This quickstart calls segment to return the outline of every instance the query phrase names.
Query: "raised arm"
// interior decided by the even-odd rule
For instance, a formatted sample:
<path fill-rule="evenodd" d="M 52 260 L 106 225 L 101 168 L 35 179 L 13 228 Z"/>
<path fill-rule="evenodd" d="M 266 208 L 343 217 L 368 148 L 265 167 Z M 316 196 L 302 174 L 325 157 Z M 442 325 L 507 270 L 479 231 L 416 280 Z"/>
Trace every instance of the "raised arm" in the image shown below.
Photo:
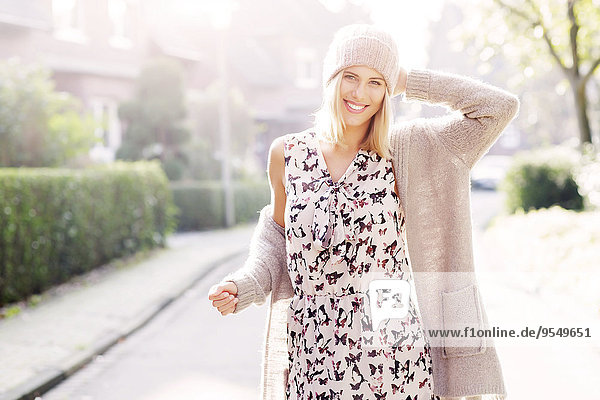
<path fill-rule="evenodd" d="M 284 221 L 284 212 L 286 200 L 284 185 L 284 160 L 283 137 L 279 137 L 274 140 L 270 148 L 268 164 L 268 173 L 271 190 L 271 203 L 263 208 L 260 212 L 260 217 L 252 237 L 250 245 L 249 255 L 244 265 L 241 269 L 226 276 L 223 280 L 232 282 L 236 284 L 238 302 L 233 313 L 238 313 L 253 303 L 260 305 L 264 303 L 267 297 L 273 288 L 273 282 L 279 282 L 283 279 L 289 279 L 287 272 L 287 262 Z"/>
<path fill-rule="evenodd" d="M 444 72 L 429 70 L 410 70 L 406 78 L 406 100 L 417 100 L 447 107 L 456 112 L 440 117 L 427 119 L 428 125 L 438 133 L 441 140 L 447 148 L 463 161 L 470 168 L 485 154 L 498 138 L 502 131 L 516 115 L 519 109 L 519 101 L 516 96 L 504 90 L 469 77 Z"/>

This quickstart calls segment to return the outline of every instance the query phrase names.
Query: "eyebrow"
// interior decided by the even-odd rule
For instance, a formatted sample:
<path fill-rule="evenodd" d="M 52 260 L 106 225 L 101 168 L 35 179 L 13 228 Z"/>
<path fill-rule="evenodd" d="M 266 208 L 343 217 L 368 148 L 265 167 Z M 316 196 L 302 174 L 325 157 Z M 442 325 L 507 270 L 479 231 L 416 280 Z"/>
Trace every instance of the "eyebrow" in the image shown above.
<path fill-rule="evenodd" d="M 372 77 L 368 79 L 372 80 L 375 79 L 375 80 L 379 80 L 384 81 L 384 79 L 382 78 L 376 77 Z M 357 76 L 359 75 L 350 71 L 344 71 L 347 73 L 351 74 L 355 76 Z"/>

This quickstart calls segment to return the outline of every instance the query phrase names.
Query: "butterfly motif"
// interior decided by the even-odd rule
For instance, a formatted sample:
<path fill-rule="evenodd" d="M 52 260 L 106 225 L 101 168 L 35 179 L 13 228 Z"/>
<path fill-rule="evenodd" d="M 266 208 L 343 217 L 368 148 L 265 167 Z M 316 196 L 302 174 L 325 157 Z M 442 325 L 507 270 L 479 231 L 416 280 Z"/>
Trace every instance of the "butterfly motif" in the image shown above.
<path fill-rule="evenodd" d="M 338 345 L 341 341 L 345 346 L 347 343 L 347 341 L 348 333 L 343 334 L 342 336 L 338 336 L 337 333 L 334 333 L 335 341 L 335 345 Z"/>
<path fill-rule="evenodd" d="M 367 232 L 371 232 L 372 230 L 373 225 L 371 221 L 365 224 L 365 223 L 359 220 L 357 220 L 359 225 L 359 229 L 360 233 L 363 233 L 365 230 L 366 228 Z"/>
<path fill-rule="evenodd" d="M 380 393 L 375 392 L 374 394 L 376 398 L 376 400 L 385 400 L 388 392 Z"/>
<path fill-rule="evenodd" d="M 367 169 L 368 165 L 368 160 L 363 158 L 364 159 L 357 160 L 357 163 L 356 163 L 358 171 L 364 171 Z"/>
<path fill-rule="evenodd" d="M 320 283 L 322 284 L 316 284 L 315 287 L 315 291 L 322 291 L 324 288 L 324 282 Z"/>
<path fill-rule="evenodd" d="M 385 169 L 384 179 L 386 179 L 388 175 L 392 175 L 393 178 L 393 167 L 389 166 L 386 166 Z"/>
<path fill-rule="evenodd" d="M 325 275 L 327 279 L 329 284 L 332 285 L 336 283 L 341 276 L 343 276 L 343 272 L 339 272 L 339 273 L 334 271 L 334 272 L 326 274 Z"/>
<path fill-rule="evenodd" d="M 310 171 L 312 172 L 316 167 L 318 163 L 315 160 L 315 163 L 311 165 L 308 165 L 305 161 L 303 165 L 303 170 L 306 171 Z"/>
<path fill-rule="evenodd" d="M 428 378 L 425 378 L 423 381 L 419 382 L 419 388 L 423 388 L 428 381 Z"/>
<path fill-rule="evenodd" d="M 380 259 L 378 259 L 378 267 L 382 269 L 385 268 L 385 267 L 390 260 L 391 259 L 387 258 L 382 260 Z"/>
<path fill-rule="evenodd" d="M 338 316 L 336 320 L 336 327 L 345 327 L 345 325 L 348 320 L 348 313 L 342 308 L 340 308 L 338 312 Z"/>
<path fill-rule="evenodd" d="M 345 357 L 346 362 L 348 367 L 351 365 L 349 364 L 354 364 L 359 363 L 363 353 L 362 352 L 358 352 L 356 355 L 351 353 L 348 353 L 348 356 Z"/>
<path fill-rule="evenodd" d="M 355 313 L 357 313 L 360 309 L 362 303 L 362 299 L 358 297 L 354 297 L 351 301 L 352 307 L 352 311 Z"/>
<path fill-rule="evenodd" d="M 384 253 L 387 254 L 392 254 L 395 250 L 398 245 L 398 244 L 397 240 L 394 240 L 393 242 L 388 245 L 387 246 L 384 242 Z"/>
<path fill-rule="evenodd" d="M 323 325 L 329 326 L 329 321 L 330 323 L 331 319 L 325 309 L 325 305 L 324 304 L 319 307 L 318 311 L 324 315 L 324 319 L 321 322 L 322 326 Z M 322 336 L 322 334 L 318 335 L 321 336 Z"/>
<path fill-rule="evenodd" d="M 392 394 L 396 394 L 400 389 L 402 394 L 404 391 L 403 387 L 399 386 L 401 385 L 397 385 L 393 383 L 391 384 L 392 390 Z"/>
<path fill-rule="evenodd" d="M 298 232 L 297 234 L 295 227 L 291 227 L 292 233 L 295 237 L 299 238 L 303 238 L 307 236 L 306 235 L 302 226 L 299 226 L 298 228 L 297 226 Z"/>
<path fill-rule="evenodd" d="M 338 381 L 343 380 L 343 378 L 345 374 L 346 370 L 340 371 L 340 368 L 341 360 L 338 361 L 333 363 L 333 371 L 335 380 Z M 328 376 L 330 370 L 328 368 Z"/>
<path fill-rule="evenodd" d="M 309 374 L 307 374 L 308 382 L 312 382 L 317 375 L 321 375 L 321 374 L 326 371 L 324 369 L 318 370 L 317 370 Z"/>
<path fill-rule="evenodd" d="M 386 234 L 388 228 L 387 227 L 383 229 L 379 229 L 379 233 L 381 237 L 382 236 Z"/>
<path fill-rule="evenodd" d="M 360 181 L 366 181 L 366 179 L 367 179 L 369 175 L 368 174 L 360 175 L 362 174 L 357 174 L 357 180 Z"/>
<path fill-rule="evenodd" d="M 311 247 L 311 243 L 304 244 L 304 243 L 302 244 L 303 250 L 308 251 L 310 251 Z"/>
<path fill-rule="evenodd" d="M 374 375 L 378 370 L 380 375 L 381 374 L 383 373 L 383 364 L 380 364 L 376 366 L 372 364 L 369 364 L 370 369 L 371 371 L 371 375 Z"/>
<path fill-rule="evenodd" d="M 415 381 L 414 380 L 415 371 L 414 370 L 411 374 L 406 376 L 406 383 L 410 383 L 411 381 Z"/>
<path fill-rule="evenodd" d="M 373 215 L 371 215 L 371 220 L 374 225 L 377 224 L 384 224 L 385 222 L 385 217 L 383 212 L 379 212 L 381 213 L 377 214 L 377 220 L 374 219 Z"/>
<path fill-rule="evenodd" d="M 296 209 L 300 210 L 304 210 L 307 206 L 307 204 L 305 203 L 298 202 L 290 207 L 291 212 L 292 211 Z"/>
<path fill-rule="evenodd" d="M 351 338 L 348 338 L 348 342 L 349 350 L 353 350 L 351 349 L 356 346 L 358 342 L 358 340 L 356 340 L 356 341 Z"/>
<path fill-rule="evenodd" d="M 381 189 L 383 190 L 373 193 L 369 194 L 369 196 L 371 199 L 373 204 L 378 204 L 376 203 L 383 204 L 383 203 L 382 199 L 384 198 L 386 190 L 385 189 Z"/>
<path fill-rule="evenodd" d="M 377 246 L 378 245 L 372 244 L 368 246 L 366 251 L 368 256 L 371 257 L 375 257 L 375 253 Z"/>

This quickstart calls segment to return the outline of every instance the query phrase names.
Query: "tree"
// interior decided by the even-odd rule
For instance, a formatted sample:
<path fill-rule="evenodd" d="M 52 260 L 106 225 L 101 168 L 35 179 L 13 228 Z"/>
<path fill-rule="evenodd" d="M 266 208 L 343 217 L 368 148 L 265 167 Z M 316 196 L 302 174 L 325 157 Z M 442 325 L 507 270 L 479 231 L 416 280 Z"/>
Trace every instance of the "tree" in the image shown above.
<path fill-rule="evenodd" d="M 0 167 L 55 167 L 60 166 L 80 155 L 86 155 L 98 140 L 94 134 L 95 122 L 89 113 L 84 114 L 79 100 L 66 93 L 56 92 L 49 70 L 39 66 L 23 64 L 16 58 L 0 64 Z"/>
<path fill-rule="evenodd" d="M 119 115 L 126 125 L 121 148 L 117 152 L 117 159 L 134 160 L 158 158 L 165 165 L 185 161 L 182 148 L 189 139 L 189 133 L 183 126 L 184 118 L 186 114 L 182 67 L 175 62 L 167 59 L 159 59 L 151 62 L 143 69 L 137 81 L 135 95 L 132 100 L 121 104 L 119 108 Z"/>
<path fill-rule="evenodd" d="M 489 0 L 481 8 L 485 21 L 474 19 L 478 26 L 470 31 L 473 42 L 482 52 L 487 51 L 493 54 L 511 53 L 518 58 L 527 75 L 531 76 L 536 69 L 541 69 L 540 64 L 551 62 L 558 67 L 567 81 L 572 94 L 579 128 L 580 144 L 593 142 L 588 113 L 588 98 L 586 89 L 595 72 L 599 71 L 600 58 L 600 8 L 595 0 Z"/>
<path fill-rule="evenodd" d="M 191 93 L 189 100 L 190 114 L 190 124 L 194 133 L 187 152 L 190 161 L 191 179 L 220 179 L 221 173 L 221 140 L 218 120 L 219 106 L 219 100 L 223 90 L 221 85 L 215 82 L 201 92 Z M 259 128 L 253 117 L 251 108 L 239 89 L 231 88 L 229 92 L 229 103 L 231 130 L 231 143 L 230 148 L 231 154 L 227 155 L 231 160 L 234 179 L 242 179 L 254 175 L 263 176 L 262 167 L 257 164 L 254 152 L 254 145 Z"/>

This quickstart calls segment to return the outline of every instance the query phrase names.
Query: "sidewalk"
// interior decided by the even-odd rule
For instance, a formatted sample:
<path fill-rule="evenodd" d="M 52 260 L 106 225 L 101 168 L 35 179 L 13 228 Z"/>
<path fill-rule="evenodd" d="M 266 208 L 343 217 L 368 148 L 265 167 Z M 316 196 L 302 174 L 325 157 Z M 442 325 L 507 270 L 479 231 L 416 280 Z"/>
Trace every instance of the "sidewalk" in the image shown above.
<path fill-rule="evenodd" d="M 226 230 L 178 234 L 169 238 L 167 249 L 154 250 L 142 261 L 126 263 L 121 267 L 108 266 L 88 274 L 77 282 L 68 284 L 43 296 L 43 300 L 35 307 L 28 307 L 15 317 L 0 321 L 0 400 L 33 399 L 68 377 L 116 343 L 142 326 L 187 289 L 221 263 L 247 251 L 255 224 L 249 224 Z"/>

